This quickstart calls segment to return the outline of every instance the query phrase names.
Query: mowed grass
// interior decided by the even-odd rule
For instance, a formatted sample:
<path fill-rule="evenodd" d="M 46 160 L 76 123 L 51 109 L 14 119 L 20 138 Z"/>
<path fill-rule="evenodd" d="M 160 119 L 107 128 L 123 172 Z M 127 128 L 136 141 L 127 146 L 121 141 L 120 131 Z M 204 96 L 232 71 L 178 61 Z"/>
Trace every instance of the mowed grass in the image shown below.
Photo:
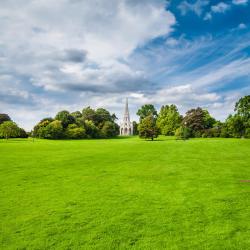
<path fill-rule="evenodd" d="M 0 141 L 0 249 L 7 249 L 238 249 L 249 250 L 250 242 L 250 183 L 241 181 L 250 179 L 250 140 L 238 139 L 194 139 L 187 141 L 176 141 L 172 138 L 161 137 L 158 141 L 151 142 L 133 138 L 102 140 L 59 141 L 37 140 L 18 140 Z"/>

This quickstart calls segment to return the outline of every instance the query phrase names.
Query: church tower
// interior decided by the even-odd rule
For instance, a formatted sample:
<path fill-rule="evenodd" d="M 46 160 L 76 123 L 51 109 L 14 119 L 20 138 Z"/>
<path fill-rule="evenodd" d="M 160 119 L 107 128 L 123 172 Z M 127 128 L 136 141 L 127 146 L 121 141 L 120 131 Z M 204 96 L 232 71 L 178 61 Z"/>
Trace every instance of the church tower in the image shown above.
<path fill-rule="evenodd" d="M 123 118 L 123 121 L 120 126 L 120 135 L 126 136 L 133 135 L 133 125 L 130 121 L 130 118 L 128 106 L 128 98 L 126 98 L 125 110 Z"/>

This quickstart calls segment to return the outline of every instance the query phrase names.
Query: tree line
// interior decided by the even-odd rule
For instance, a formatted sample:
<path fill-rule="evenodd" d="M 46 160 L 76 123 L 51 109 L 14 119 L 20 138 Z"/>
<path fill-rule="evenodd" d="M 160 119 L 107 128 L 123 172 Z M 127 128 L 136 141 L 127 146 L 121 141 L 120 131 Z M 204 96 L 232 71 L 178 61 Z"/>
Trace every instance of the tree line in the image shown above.
<path fill-rule="evenodd" d="M 58 112 L 54 118 L 45 118 L 40 121 L 34 128 L 32 132 L 33 136 L 38 138 L 51 139 L 79 139 L 90 138 L 109 138 L 117 136 L 119 133 L 119 125 L 115 122 L 117 118 L 114 113 L 111 116 L 110 112 L 103 108 L 99 108 L 95 110 L 89 107 L 82 109 L 82 112 L 78 111 L 70 113 L 70 112 L 65 110 Z"/>
<path fill-rule="evenodd" d="M 149 104 L 144 105 L 138 110 L 137 114 L 140 118 L 139 124 L 134 126 L 136 130 L 141 138 L 148 138 L 152 140 L 160 134 L 168 136 L 175 135 L 177 139 L 187 139 L 191 137 L 217 137 L 230 138 L 228 137 L 237 138 L 250 138 L 250 95 L 243 97 L 235 104 L 235 114 L 229 115 L 225 122 L 221 122 L 212 117 L 208 111 L 199 107 L 188 110 L 183 118 L 175 105 L 165 105 L 161 107 L 159 114 L 153 105 Z"/>
<path fill-rule="evenodd" d="M 250 138 L 250 95 L 241 98 L 235 105 L 235 113 L 228 116 L 225 122 L 221 122 L 212 117 L 208 111 L 199 107 L 188 110 L 184 117 L 180 114 L 175 104 L 167 105 L 163 105 L 158 113 L 154 105 L 150 104 L 143 105 L 137 112 L 139 119 L 139 123 L 133 121 L 133 132 L 141 138 L 154 140 L 160 134 L 168 136 L 176 136 L 177 139 L 187 139 L 193 137 L 203 137 L 244 138 Z M 107 110 L 103 108 L 92 109 L 91 107 L 87 107 L 80 111 L 70 112 L 65 110 L 58 112 L 54 118 L 44 118 L 38 123 L 30 133 L 26 132 L 15 123 L 11 119 L 7 114 L 0 114 L 0 138 L 11 138 L 16 137 L 25 138 L 29 136 L 47 139 L 61 139 L 110 138 L 119 135 L 119 126 L 116 122 L 117 118 L 115 114 L 112 114 Z"/>

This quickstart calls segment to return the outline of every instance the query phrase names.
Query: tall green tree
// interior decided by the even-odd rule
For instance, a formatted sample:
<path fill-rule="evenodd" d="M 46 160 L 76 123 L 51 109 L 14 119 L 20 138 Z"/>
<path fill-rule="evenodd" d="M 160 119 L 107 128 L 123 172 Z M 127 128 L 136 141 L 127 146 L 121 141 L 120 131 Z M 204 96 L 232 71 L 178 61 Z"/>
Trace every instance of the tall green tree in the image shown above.
<path fill-rule="evenodd" d="M 240 115 L 236 114 L 234 115 L 229 115 L 229 116 L 226 120 L 225 125 L 227 130 L 228 136 L 229 137 L 240 137 L 244 136 L 245 130 L 244 121 L 242 117 Z"/>
<path fill-rule="evenodd" d="M 155 117 L 151 114 L 141 120 L 139 126 L 138 125 L 139 137 L 141 138 L 154 140 L 154 138 L 157 138 L 159 134 L 159 130 L 156 124 L 156 122 Z"/>
<path fill-rule="evenodd" d="M 143 105 L 137 112 L 137 114 L 140 118 L 140 121 L 144 119 L 145 118 L 150 115 L 155 119 L 157 118 L 157 112 L 154 106 L 155 105 L 149 104 L 145 104 L 147 105 Z"/>
<path fill-rule="evenodd" d="M 213 118 L 207 110 L 203 109 L 204 119 L 204 125 L 205 129 L 207 129 L 211 128 L 215 126 L 217 122 L 215 118 Z"/>
<path fill-rule="evenodd" d="M 0 126 L 0 137 L 7 139 L 17 137 L 21 136 L 20 135 L 20 131 L 21 133 L 19 126 L 18 128 L 17 124 L 11 121 L 4 121 Z"/>
<path fill-rule="evenodd" d="M 93 121 L 96 125 L 98 123 L 97 120 L 96 114 L 95 110 L 90 107 L 86 107 L 88 108 L 84 108 L 82 111 L 82 114 L 83 120 Z"/>
<path fill-rule="evenodd" d="M 250 95 L 243 97 L 237 102 L 235 106 L 235 110 L 236 114 L 237 114 L 242 117 L 244 121 L 246 121 L 250 119 Z"/>
<path fill-rule="evenodd" d="M 160 130 L 161 134 L 166 135 L 174 135 L 177 128 L 180 127 L 182 119 L 182 118 L 178 111 L 177 107 L 174 105 L 164 105 L 166 106 L 162 106 L 158 116 L 156 124 Z"/>
<path fill-rule="evenodd" d="M 98 108 L 96 111 L 96 116 L 98 124 L 101 124 L 101 126 L 107 121 L 113 122 L 114 117 L 110 114 L 110 112 L 103 108 Z"/>

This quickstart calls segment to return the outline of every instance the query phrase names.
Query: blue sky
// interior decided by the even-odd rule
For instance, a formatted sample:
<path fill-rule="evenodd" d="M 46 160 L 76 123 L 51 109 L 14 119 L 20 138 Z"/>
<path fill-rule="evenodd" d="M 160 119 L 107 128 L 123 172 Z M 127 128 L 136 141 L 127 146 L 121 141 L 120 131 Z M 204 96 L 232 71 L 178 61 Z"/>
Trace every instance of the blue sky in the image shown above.
<path fill-rule="evenodd" d="M 172 103 L 176 104 L 183 115 L 190 108 L 199 106 L 208 109 L 217 119 L 224 120 L 233 110 L 235 101 L 241 97 L 250 93 L 250 1 L 244 0 L 213 1 L 205 0 L 164 1 L 160 0 L 102 0 L 61 0 L 55 1 L 43 0 L 0 0 L 0 113 L 8 113 L 22 128 L 31 129 L 42 117 L 53 116 L 60 110 L 66 109 L 71 111 L 80 110 L 85 106 L 104 107 L 117 114 L 121 119 L 124 106 L 125 97 L 129 97 L 131 117 L 137 121 L 136 111 L 142 104 L 153 103 L 158 109 L 163 105 Z"/>

